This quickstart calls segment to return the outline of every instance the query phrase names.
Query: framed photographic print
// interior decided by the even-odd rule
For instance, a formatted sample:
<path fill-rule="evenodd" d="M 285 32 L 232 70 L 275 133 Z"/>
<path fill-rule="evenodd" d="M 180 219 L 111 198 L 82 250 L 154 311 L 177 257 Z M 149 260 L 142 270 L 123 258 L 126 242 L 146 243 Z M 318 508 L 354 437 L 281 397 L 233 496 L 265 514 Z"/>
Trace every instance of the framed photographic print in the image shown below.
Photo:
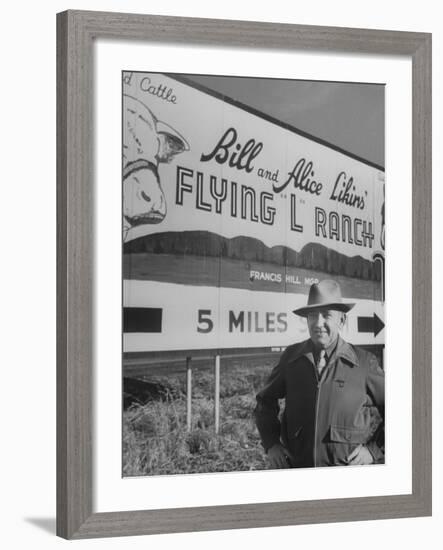
<path fill-rule="evenodd" d="M 430 34 L 71 11 L 58 15 L 58 533 L 67 538 L 204 530 L 427 515 L 431 505 L 430 375 L 431 353 L 430 146 Z"/>

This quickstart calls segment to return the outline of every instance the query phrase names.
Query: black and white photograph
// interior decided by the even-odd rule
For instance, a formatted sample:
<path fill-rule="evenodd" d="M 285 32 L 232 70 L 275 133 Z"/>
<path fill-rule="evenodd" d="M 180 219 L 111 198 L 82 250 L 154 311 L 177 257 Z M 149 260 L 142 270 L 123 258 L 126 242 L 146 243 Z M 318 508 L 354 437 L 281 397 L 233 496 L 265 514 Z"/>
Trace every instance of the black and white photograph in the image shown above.
<path fill-rule="evenodd" d="M 293 546 L 339 550 L 348 544 L 364 550 L 439 548 L 443 521 L 443 402 L 440 396 L 443 379 L 437 342 L 443 329 L 443 246 L 443 184 L 443 156 L 432 152 L 443 136 L 443 30 L 438 2 L 397 4 L 379 0 L 364 5 L 347 0 L 306 2 L 242 2 L 91 0 L 5 3 L 3 33 L 3 241 L 2 300 L 3 324 L 2 539 L 7 550 L 64 550 L 68 540 L 83 550 L 228 550 L 273 550 Z"/>
<path fill-rule="evenodd" d="M 385 447 L 385 313 L 385 238 L 390 238 L 385 229 L 385 88 L 383 84 L 334 82 L 126 71 L 122 73 L 122 280 L 123 295 L 122 422 L 122 476 L 127 477 L 278 469 L 383 465 L 390 449 Z"/>

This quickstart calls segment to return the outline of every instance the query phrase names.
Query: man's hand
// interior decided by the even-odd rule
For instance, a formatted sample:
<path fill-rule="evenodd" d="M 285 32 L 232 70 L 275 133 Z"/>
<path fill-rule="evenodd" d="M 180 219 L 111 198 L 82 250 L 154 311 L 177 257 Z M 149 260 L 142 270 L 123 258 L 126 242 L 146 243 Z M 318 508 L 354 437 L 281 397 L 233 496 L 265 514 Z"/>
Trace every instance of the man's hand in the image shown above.
<path fill-rule="evenodd" d="M 267 450 L 267 457 L 268 463 L 271 469 L 282 469 L 291 467 L 291 463 L 292 457 L 289 451 L 281 444 L 277 443 Z"/>
<path fill-rule="evenodd" d="M 366 465 L 373 464 L 374 460 L 372 455 L 366 446 L 360 444 L 354 450 L 347 458 L 348 465 Z"/>

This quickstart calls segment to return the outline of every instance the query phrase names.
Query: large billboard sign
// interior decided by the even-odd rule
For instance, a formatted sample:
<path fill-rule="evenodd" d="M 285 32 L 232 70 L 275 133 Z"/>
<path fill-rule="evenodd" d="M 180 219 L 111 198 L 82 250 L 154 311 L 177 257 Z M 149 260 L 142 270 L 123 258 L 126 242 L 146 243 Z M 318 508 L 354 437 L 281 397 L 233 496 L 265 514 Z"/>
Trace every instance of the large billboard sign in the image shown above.
<path fill-rule="evenodd" d="M 123 248 L 124 352 L 226 348 L 282 347 L 307 337 L 306 322 L 291 311 L 305 304 L 309 287 L 315 281 L 331 277 L 340 282 L 344 297 L 357 303 L 349 318 L 345 337 L 355 344 L 383 344 L 383 290 L 382 285 L 384 249 L 384 174 L 381 169 L 309 137 L 290 127 L 231 99 L 201 88 L 184 78 L 161 74 L 126 72 L 123 76 Z"/>

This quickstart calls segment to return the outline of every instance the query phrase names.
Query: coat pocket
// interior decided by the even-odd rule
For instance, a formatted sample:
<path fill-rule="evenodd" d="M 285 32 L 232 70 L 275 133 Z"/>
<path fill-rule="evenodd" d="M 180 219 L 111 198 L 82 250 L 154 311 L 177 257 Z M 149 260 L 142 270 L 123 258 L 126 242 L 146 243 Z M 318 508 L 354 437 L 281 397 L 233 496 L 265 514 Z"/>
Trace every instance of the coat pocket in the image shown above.
<path fill-rule="evenodd" d="M 367 429 L 339 426 L 331 425 L 330 430 L 330 438 L 331 442 L 338 443 L 355 444 L 359 444 L 366 443 L 367 439 Z"/>

